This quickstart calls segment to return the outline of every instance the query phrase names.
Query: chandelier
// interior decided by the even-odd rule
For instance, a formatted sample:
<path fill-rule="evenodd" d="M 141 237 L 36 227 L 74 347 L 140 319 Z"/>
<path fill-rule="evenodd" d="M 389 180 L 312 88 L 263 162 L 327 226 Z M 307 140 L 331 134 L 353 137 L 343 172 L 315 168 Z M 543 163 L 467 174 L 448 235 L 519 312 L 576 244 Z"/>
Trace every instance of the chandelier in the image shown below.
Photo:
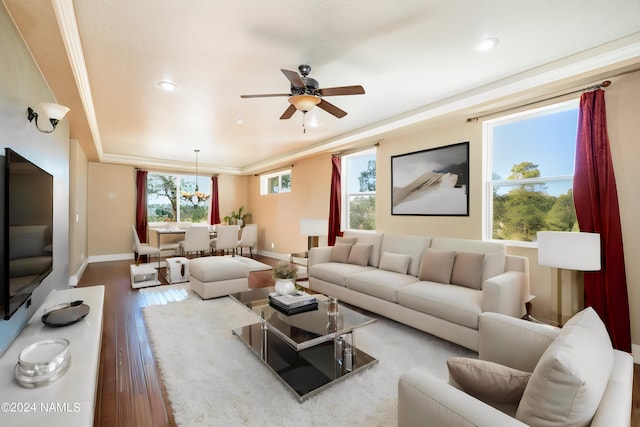
<path fill-rule="evenodd" d="M 181 193 L 181 197 L 187 201 L 191 201 L 195 205 L 196 205 L 209 199 L 210 195 L 199 191 L 198 182 L 198 159 L 199 149 L 195 149 L 194 151 L 196 155 L 196 183 L 194 192 L 190 192 L 184 191 Z"/>

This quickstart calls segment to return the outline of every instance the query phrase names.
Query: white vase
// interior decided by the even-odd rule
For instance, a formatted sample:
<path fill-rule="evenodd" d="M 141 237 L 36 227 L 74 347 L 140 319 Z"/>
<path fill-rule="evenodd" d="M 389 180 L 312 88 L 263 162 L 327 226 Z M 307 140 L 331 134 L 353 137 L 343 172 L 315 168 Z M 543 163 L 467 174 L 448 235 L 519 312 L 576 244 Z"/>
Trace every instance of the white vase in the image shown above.
<path fill-rule="evenodd" d="M 293 279 L 276 279 L 275 285 L 275 289 L 278 294 L 283 295 L 287 295 L 292 294 L 295 290 L 295 285 Z"/>

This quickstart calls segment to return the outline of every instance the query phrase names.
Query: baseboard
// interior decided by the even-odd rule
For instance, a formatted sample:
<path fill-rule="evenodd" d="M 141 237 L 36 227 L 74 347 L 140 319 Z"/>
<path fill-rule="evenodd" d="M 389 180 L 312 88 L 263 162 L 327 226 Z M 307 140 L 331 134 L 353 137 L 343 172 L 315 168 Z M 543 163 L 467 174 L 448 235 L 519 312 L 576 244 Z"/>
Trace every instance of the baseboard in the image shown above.
<path fill-rule="evenodd" d="M 276 259 L 279 259 L 287 261 L 290 259 L 290 254 L 286 253 L 286 254 L 267 251 L 262 251 L 260 250 L 256 252 L 260 255 Z"/>
<path fill-rule="evenodd" d="M 134 260 L 134 253 L 122 253 L 120 254 L 113 254 L 93 256 L 89 256 L 88 261 L 89 263 L 100 262 L 116 261 L 123 260 Z"/>
<path fill-rule="evenodd" d="M 632 344 L 632 354 L 634 361 L 635 364 L 640 364 L 640 344 Z"/>
<path fill-rule="evenodd" d="M 85 270 L 88 265 L 88 261 L 86 258 L 79 268 L 74 274 L 69 277 L 69 281 L 68 286 L 69 288 L 76 287 Z"/>

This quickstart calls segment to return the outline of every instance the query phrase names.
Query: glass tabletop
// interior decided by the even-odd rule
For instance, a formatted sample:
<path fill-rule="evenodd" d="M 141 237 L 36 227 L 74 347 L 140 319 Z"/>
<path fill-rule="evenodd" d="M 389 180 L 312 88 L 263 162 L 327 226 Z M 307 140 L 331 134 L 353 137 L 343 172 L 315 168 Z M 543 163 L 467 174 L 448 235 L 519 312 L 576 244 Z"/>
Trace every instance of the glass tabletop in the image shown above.
<path fill-rule="evenodd" d="M 339 304 L 338 314 L 329 316 L 328 311 L 327 297 L 321 294 L 315 294 L 317 305 L 317 309 L 296 314 L 288 315 L 269 304 L 269 295 L 275 292 L 273 288 L 259 288 L 247 291 L 231 294 L 231 298 L 255 313 L 273 332 L 295 349 L 299 351 L 333 339 L 339 336 L 350 333 L 355 329 L 373 323 L 376 319 L 369 317 Z"/>

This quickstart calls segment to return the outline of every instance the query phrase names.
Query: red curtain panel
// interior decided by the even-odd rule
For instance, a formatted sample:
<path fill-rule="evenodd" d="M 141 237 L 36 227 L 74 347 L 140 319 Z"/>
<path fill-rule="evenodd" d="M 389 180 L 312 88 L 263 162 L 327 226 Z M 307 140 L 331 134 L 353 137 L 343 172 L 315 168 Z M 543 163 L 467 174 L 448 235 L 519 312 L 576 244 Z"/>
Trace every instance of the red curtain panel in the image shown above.
<path fill-rule="evenodd" d="M 340 235 L 341 205 L 341 157 L 333 155 L 332 158 L 332 170 L 330 196 L 329 224 L 328 237 L 328 246 L 334 246 L 336 239 L 336 237 Z"/>
<path fill-rule="evenodd" d="M 135 226 L 141 243 L 147 243 L 147 234 L 146 232 L 148 223 L 147 216 L 147 177 L 148 171 L 142 170 L 137 170 L 136 177 L 136 219 Z"/>
<path fill-rule="evenodd" d="M 595 232 L 601 235 L 602 268 L 598 272 L 584 272 L 585 305 L 593 307 L 607 326 L 614 347 L 620 350 L 630 352 L 631 346 L 629 309 L 623 247 L 616 182 L 610 152 L 606 120 L 605 93 L 602 89 L 585 93 L 581 96 L 580 105 L 573 190 L 575 207 L 580 230 L 586 232 Z"/>
<path fill-rule="evenodd" d="M 212 187 L 211 191 L 212 197 L 210 217 L 210 224 L 214 225 L 220 223 L 219 203 L 218 180 L 218 176 L 211 176 L 211 183 Z"/>

